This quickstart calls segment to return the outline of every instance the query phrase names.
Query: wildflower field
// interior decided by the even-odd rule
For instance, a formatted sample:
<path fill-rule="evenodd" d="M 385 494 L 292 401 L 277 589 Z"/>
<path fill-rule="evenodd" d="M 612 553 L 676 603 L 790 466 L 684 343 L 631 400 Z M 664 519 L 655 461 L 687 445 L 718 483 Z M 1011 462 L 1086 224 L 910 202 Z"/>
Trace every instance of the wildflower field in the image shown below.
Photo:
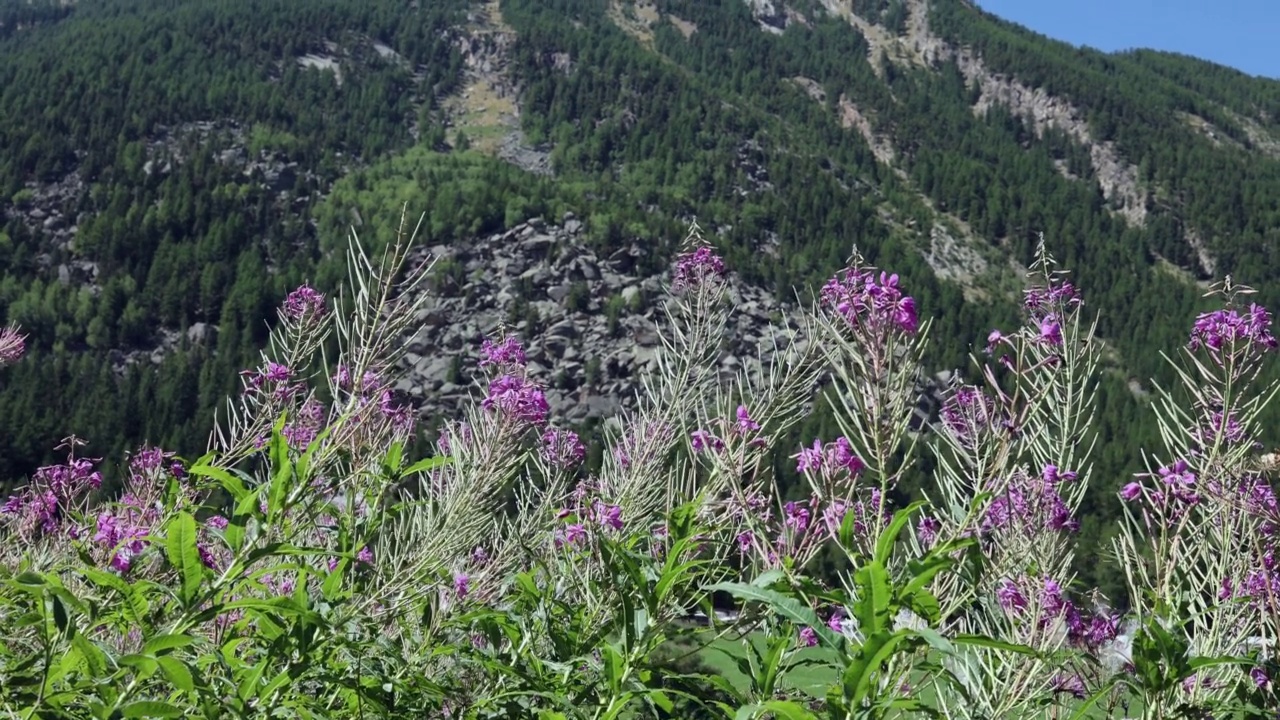
<path fill-rule="evenodd" d="M 333 299 L 303 285 L 281 307 L 271 343 L 199 458 L 145 446 L 128 458 L 129 477 L 121 494 L 103 492 L 99 463 L 69 437 L 64 464 L 41 468 L 0 510 L 0 713 L 20 718 L 780 718 L 1277 718 L 1280 573 L 1275 553 L 1280 518 L 1267 455 L 1254 443 L 1259 413 L 1277 392 L 1255 380 L 1277 346 L 1269 313 L 1229 280 L 1214 288 L 1221 309 L 1187 320 L 1187 345 L 1168 349 L 1181 386 L 1161 389 L 1153 417 L 1164 443 L 1146 450 L 1147 472 L 1122 486 L 1126 520 L 1107 558 L 1125 570 L 1128 597 L 1110 598 L 1072 581 L 1077 512 L 1091 477 L 1099 344 L 1085 300 L 1042 249 L 1027 287 L 1022 326 L 992 331 L 966 376 L 949 388 L 938 426 L 920 432 L 911 423 L 930 325 L 896 275 L 853 259 L 819 291 L 800 322 L 783 328 L 773 364 L 726 380 L 715 367 L 730 315 L 724 263 L 694 226 L 672 270 L 662 351 L 635 407 L 609 423 L 610 447 L 599 473 L 584 472 L 585 444 L 572 430 L 551 426 L 544 391 L 526 375 L 522 339 L 500 331 L 484 343 L 475 404 L 446 426 L 431 457 L 405 456 L 415 414 L 395 398 L 391 371 L 426 296 L 418 291 L 429 276 L 403 226 L 398 240 L 373 257 L 352 241 L 348 293 Z M 777 440 L 818 402 L 832 402 L 843 434 L 793 448 L 776 448 Z M 781 450 L 808 479 L 806 498 L 781 497 L 768 460 Z M 924 499 L 906 498 L 898 483 L 928 448 L 936 463 Z M 23 335 L 16 326 L 0 332 L 0 366 L 23 362 Z M 835 575 L 815 571 L 815 557 L 834 548 L 846 561 Z"/>

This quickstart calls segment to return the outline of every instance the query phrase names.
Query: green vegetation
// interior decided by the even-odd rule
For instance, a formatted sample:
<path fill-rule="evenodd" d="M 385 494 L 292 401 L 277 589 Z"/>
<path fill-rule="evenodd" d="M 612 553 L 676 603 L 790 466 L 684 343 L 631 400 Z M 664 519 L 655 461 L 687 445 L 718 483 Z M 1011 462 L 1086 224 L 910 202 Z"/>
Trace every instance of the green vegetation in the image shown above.
<path fill-rule="evenodd" d="M 0 478 L 17 478 L 52 460 L 58 439 L 69 432 L 93 439 L 92 453 L 113 457 L 145 439 L 190 453 L 203 448 L 218 400 L 234 388 L 266 338 L 268 309 L 304 278 L 331 292 L 343 279 L 332 254 L 349 226 L 400 212 L 426 213 L 423 235 L 431 243 L 457 242 L 534 217 L 578 213 L 597 251 L 643 241 L 642 273 L 663 269 L 689 215 L 712 229 L 731 269 L 789 299 L 793 287 L 812 288 L 844 262 L 855 242 L 871 263 L 894 268 L 934 324 L 930 368 L 965 368 L 972 340 L 1015 321 L 1018 300 L 1008 260 L 1026 265 L 1041 233 L 1103 319 L 1099 331 L 1111 351 L 1099 391 L 1098 479 L 1082 507 L 1082 572 L 1113 590 L 1119 577 L 1096 577 L 1095 557 L 1119 513 L 1112 494 L 1138 469 L 1136 447 L 1156 443 L 1129 380 L 1172 380 L 1157 352 L 1183 343 L 1188 320 L 1205 307 L 1193 279 L 1208 279 L 1187 236 L 1201 237 L 1215 270 L 1257 287 L 1261 303 L 1280 306 L 1280 156 L 1280 85 L 1183 57 L 1150 52 L 1109 55 L 1069 47 L 992 18 L 958 0 L 936 0 L 929 17 L 934 33 L 979 50 L 988 68 L 1087 108 L 1090 132 L 1136 166 L 1150 198 L 1141 227 L 1116 216 L 1100 194 L 1087 148 L 1062 131 L 1038 135 L 1000 106 L 975 116 L 976 89 L 952 61 L 926 69 L 869 57 L 869 42 L 843 20 L 821 16 L 814 1 L 791 3 L 808 18 L 779 35 L 762 32 L 742 0 L 656 0 L 655 13 L 697 25 L 688 38 L 673 22 L 658 22 L 643 43 L 616 24 L 605 0 L 502 0 L 501 18 L 517 38 L 508 67 L 521 86 L 520 117 L 528 141 L 552 146 L 555 179 L 533 176 L 491 157 L 497 125 L 449 130 L 444 107 L 465 82 L 458 44 L 478 3 L 329 0 L 299 6 L 279 1 L 108 0 L 90 4 L 0 3 L 0 147 L 0 199 L 9 219 L 0 233 L 0 321 L 23 324 L 35 359 L 11 370 L 0 398 Z M 923 258 L 935 220 L 946 224 L 986 262 L 987 269 L 959 279 L 939 279 Z M 51 184 L 77 177 L 64 226 L 77 226 L 74 243 L 14 212 L 39 205 Z M 895 33 L 907 31 L 908 8 L 901 0 L 858 0 L 853 9 Z M 894 151 L 892 167 L 878 160 L 863 135 L 840 121 L 846 98 Z M 274 182 L 218 157 L 243 145 L 249 161 L 296 165 Z M 833 419 L 819 412 L 792 439 L 833 434 Z M 305 55 L 333 58 L 342 77 L 301 65 Z M 93 263 L 87 279 L 59 282 L 59 267 Z M 148 356 L 168 332 L 174 349 L 155 367 Z M 908 496 L 929 479 L 929 462 L 903 486 Z M 390 239 L 384 224 L 363 238 L 373 249 Z M 759 251 L 764 237 L 777 237 L 777 260 Z M 792 486 L 798 480 L 782 456 L 775 467 Z M 810 79 L 823 97 L 815 101 L 794 78 Z M 558 52 L 571 60 L 569 72 L 546 60 Z M 210 328 L 203 343 L 187 332 L 200 322 Z M 142 361 L 123 368 L 119 353 L 136 353 Z M 382 56 L 373 43 L 392 48 L 403 59 Z"/>

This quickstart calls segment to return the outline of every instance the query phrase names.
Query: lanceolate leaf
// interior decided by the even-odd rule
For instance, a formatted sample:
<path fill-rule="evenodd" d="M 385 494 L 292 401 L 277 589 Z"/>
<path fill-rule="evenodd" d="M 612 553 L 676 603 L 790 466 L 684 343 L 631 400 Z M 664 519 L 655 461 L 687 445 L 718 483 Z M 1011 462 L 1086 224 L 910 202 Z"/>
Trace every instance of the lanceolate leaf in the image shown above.
<path fill-rule="evenodd" d="M 835 648 L 839 646 L 840 638 L 820 621 L 815 612 L 795 599 L 775 591 L 746 584 L 726 582 L 706 587 L 708 591 L 722 591 L 728 593 L 741 600 L 760 602 L 767 605 L 783 617 L 799 625 L 811 627 L 825 646 Z"/>
<path fill-rule="evenodd" d="M 196 522 L 193 516 L 186 512 L 180 512 L 169 524 L 167 531 L 166 553 L 171 564 L 178 573 L 181 579 L 180 598 L 184 605 L 189 606 L 198 593 L 204 570 L 196 545 L 197 529 Z"/>
<path fill-rule="evenodd" d="M 402 476 L 407 476 L 432 470 L 447 465 L 453 461 L 451 457 L 442 455 L 423 459 L 404 469 L 401 473 Z"/>
<path fill-rule="evenodd" d="M 874 556 L 874 560 L 882 565 L 887 566 L 898 537 L 910 520 L 912 515 L 927 504 L 923 501 L 917 501 L 895 513 L 890 523 L 881 534 L 877 540 Z"/>

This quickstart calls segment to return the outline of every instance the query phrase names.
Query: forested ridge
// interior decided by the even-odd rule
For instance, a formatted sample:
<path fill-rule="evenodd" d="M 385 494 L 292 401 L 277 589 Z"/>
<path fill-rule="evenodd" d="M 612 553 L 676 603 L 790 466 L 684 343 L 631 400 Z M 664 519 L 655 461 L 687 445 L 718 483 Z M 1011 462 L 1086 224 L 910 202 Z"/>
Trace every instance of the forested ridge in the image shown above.
<path fill-rule="evenodd" d="M 427 240 L 446 244 L 570 210 L 585 220 L 590 244 L 603 253 L 642 239 L 649 272 L 664 268 L 690 216 L 712 231 L 732 270 L 783 298 L 806 292 L 842 265 L 854 243 L 870 260 L 897 273 L 935 323 L 932 370 L 963 368 L 993 327 L 1010 325 L 1018 312 L 1016 265 L 1027 265 L 1040 234 L 1101 317 L 1100 333 L 1113 353 L 1103 374 L 1095 489 L 1082 511 L 1085 538 L 1101 540 L 1118 509 L 1113 492 L 1141 465 L 1137 447 L 1155 444 L 1141 389 L 1171 377 L 1161 354 L 1177 350 L 1202 304 L 1203 283 L 1228 274 L 1259 289 L 1259 303 L 1280 306 L 1280 85 L 1194 59 L 1152 51 L 1106 54 L 1070 47 L 987 15 L 959 0 L 792 1 L 784 30 L 771 32 L 759 6 L 736 0 L 659 0 L 638 6 L 605 0 L 367 1 L 96 0 L 69 5 L 0 1 L 0 161 L 0 322 L 18 322 L 30 336 L 31 357 L 0 375 L 0 478 L 17 480 L 53 457 L 57 440 L 72 432 L 89 440 L 92 454 L 112 458 L 146 440 L 189 455 L 202 451 L 216 408 L 264 343 L 273 305 L 304 278 L 333 293 L 341 279 L 340 249 L 353 222 L 372 242 L 385 239 L 402 206 L 427 216 Z M 885 36 L 906 38 L 925 13 L 936 42 L 972 51 L 994 77 L 1014 80 L 1082 110 L 1090 135 L 1136 169 L 1145 218 L 1132 223 L 1103 195 L 1088 145 L 1059 128 L 1041 130 L 999 102 L 974 113 L 984 91 L 952 57 L 910 63 L 877 48 Z M 549 148 L 554 177 L 535 176 L 469 145 L 474 130 L 448 109 L 466 91 L 465 39 L 494 10 L 515 40 L 505 57 L 526 143 Z M 937 225 L 982 262 L 963 272 L 939 273 L 926 258 Z M 876 39 L 826 10 L 835 3 L 870 23 Z M 821 414 L 801 427 L 796 440 L 835 431 Z"/>

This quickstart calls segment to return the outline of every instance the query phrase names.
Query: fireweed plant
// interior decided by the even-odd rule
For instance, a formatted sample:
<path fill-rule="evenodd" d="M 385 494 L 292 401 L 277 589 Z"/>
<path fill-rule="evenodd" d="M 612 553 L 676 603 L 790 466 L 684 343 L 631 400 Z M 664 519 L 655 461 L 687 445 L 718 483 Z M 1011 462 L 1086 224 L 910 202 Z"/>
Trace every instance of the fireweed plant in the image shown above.
<path fill-rule="evenodd" d="M 1280 577 L 1272 549 L 1280 514 L 1251 438 L 1275 387 L 1255 388 L 1259 366 L 1276 344 L 1265 309 L 1241 304 L 1246 289 L 1223 285 L 1225 309 L 1197 318 L 1181 370 L 1184 397 L 1164 392 L 1157 411 L 1164 441 L 1146 474 L 1119 492 L 1129 514 L 1115 548 L 1128 574 L 1132 614 L 1121 618 L 1101 596 L 1077 592 L 1070 577 L 1076 510 L 1091 478 L 1093 386 L 1100 350 L 1076 290 L 1042 250 L 1032 273 L 1023 327 L 993 332 L 974 361 L 978 383 L 950 387 L 938 426 L 922 433 L 912 423 L 929 326 L 898 277 L 852 258 L 793 325 L 777 328 L 771 361 L 731 375 L 717 369 L 733 303 L 726 267 L 693 224 L 673 267 L 656 372 L 642 379 L 635 404 L 605 425 L 606 452 L 598 472 L 585 472 L 585 443 L 571 429 L 556 426 L 518 337 L 500 327 L 482 341 L 476 402 L 441 428 L 434 457 L 405 458 L 416 416 L 394 394 L 399 355 L 424 306 L 431 265 L 402 218 L 398 239 L 374 258 L 352 237 L 348 291 L 332 299 L 305 285 L 287 296 L 260 366 L 250 369 L 202 458 L 188 460 L 149 446 L 129 456 L 121 493 L 102 492 L 100 462 L 69 437 L 65 463 L 41 468 L 0 509 L 0 710 L 14 717 L 880 718 L 1265 717 L 1278 705 L 1273 685 Z M 816 402 L 830 403 L 842 434 L 790 449 L 777 443 Z M 739 683 L 670 660 L 672 646 L 707 655 L 734 645 L 728 659 L 742 672 Z M 924 500 L 903 505 L 898 485 L 929 444 L 939 467 Z M 785 499 L 769 469 L 782 452 L 807 480 L 807 497 Z M 25 346 L 17 328 L 0 329 L 0 367 L 20 360 Z M 849 561 L 837 577 L 818 577 L 811 568 L 820 553 L 834 548 Z M 816 666 L 832 679 L 827 690 L 800 689 L 797 672 Z M 726 624 L 715 620 L 712 599 L 733 598 L 741 612 Z M 710 628 L 688 621 L 695 610 L 712 619 Z"/>

